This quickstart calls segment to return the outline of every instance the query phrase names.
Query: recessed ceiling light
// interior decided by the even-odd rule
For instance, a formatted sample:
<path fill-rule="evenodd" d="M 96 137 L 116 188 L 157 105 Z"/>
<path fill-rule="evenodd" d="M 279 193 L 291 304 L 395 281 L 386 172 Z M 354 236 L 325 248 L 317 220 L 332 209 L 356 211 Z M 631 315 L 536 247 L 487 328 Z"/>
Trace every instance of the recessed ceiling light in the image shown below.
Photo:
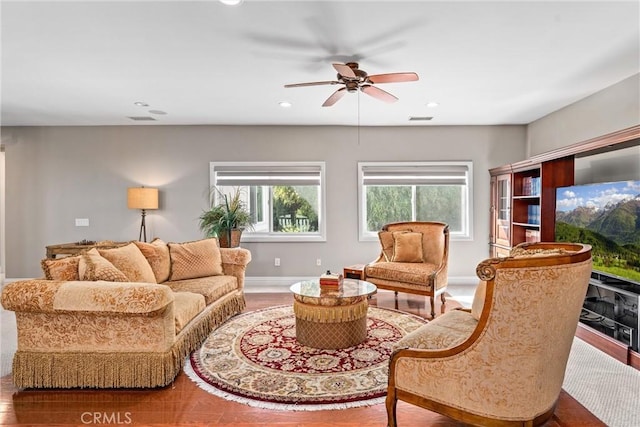
<path fill-rule="evenodd" d="M 134 121 L 155 121 L 156 119 L 152 117 L 148 116 L 129 116 L 128 118 Z"/>
<path fill-rule="evenodd" d="M 244 1 L 242 0 L 219 0 L 222 4 L 230 6 L 235 6 L 240 4 Z"/>
<path fill-rule="evenodd" d="M 439 103 L 437 102 L 429 102 L 425 105 L 429 108 L 434 108 L 439 106 Z"/>
<path fill-rule="evenodd" d="M 278 103 L 280 104 L 279 105 L 284 108 L 288 108 L 292 106 L 292 104 L 290 102 L 286 101 L 282 101 Z"/>
<path fill-rule="evenodd" d="M 135 104 L 134 105 L 141 107 L 147 107 L 150 105 L 144 102 L 138 101 L 133 103 Z"/>
<path fill-rule="evenodd" d="M 167 113 L 163 111 L 159 110 L 149 110 L 149 113 L 159 115 L 166 115 Z"/>

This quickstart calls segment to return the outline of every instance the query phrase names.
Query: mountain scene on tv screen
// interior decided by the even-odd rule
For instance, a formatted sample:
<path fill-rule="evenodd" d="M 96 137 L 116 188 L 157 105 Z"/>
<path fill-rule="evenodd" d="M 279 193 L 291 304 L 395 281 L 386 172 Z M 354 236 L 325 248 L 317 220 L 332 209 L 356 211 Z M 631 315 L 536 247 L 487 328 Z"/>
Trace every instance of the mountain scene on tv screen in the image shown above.
<path fill-rule="evenodd" d="M 575 186 L 557 189 L 556 202 L 556 227 L 555 231 L 556 241 L 579 242 L 592 245 L 593 269 L 628 279 L 640 283 L 640 181 L 618 182 Z"/>

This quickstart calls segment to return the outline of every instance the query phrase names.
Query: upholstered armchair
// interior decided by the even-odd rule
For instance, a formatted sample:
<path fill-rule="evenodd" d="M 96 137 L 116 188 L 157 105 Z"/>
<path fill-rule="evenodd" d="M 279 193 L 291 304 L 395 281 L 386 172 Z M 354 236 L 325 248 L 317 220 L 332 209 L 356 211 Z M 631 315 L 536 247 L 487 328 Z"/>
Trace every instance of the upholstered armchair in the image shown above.
<path fill-rule="evenodd" d="M 384 225 L 378 233 L 381 246 L 381 252 L 377 259 L 365 266 L 364 272 L 365 280 L 375 284 L 380 289 L 394 290 L 397 297 L 397 292 L 404 292 L 426 296 L 430 297 L 431 316 L 435 318 L 435 303 L 434 298 L 439 295 L 444 305 L 448 278 L 449 228 L 447 224 L 439 222 L 398 222 Z"/>
<path fill-rule="evenodd" d="M 480 281 L 471 309 L 449 311 L 404 337 L 398 344 L 390 360 L 386 405 L 389 426 L 396 426 L 396 402 L 401 400 L 473 425 L 517 426 L 541 425 L 552 416 L 562 385 L 568 358 L 591 273 L 591 249 L 589 245 L 566 243 L 521 244 L 513 249 L 509 257 L 485 260 L 476 267 Z"/>

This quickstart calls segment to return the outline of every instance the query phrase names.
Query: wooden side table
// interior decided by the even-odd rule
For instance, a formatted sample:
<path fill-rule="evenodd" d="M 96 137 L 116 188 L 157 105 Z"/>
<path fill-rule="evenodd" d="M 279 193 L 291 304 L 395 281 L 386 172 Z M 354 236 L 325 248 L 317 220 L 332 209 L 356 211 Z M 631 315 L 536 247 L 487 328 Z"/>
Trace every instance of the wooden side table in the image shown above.
<path fill-rule="evenodd" d="M 353 279 L 364 280 L 364 270 L 365 264 L 356 264 L 346 267 L 344 267 L 343 274 L 344 278 L 349 278 Z"/>
<path fill-rule="evenodd" d="M 54 259 L 59 255 L 73 256 L 83 251 L 93 248 L 108 249 L 118 247 L 127 243 L 125 242 L 100 241 L 102 242 L 81 242 L 58 244 L 46 246 L 46 258 Z"/>

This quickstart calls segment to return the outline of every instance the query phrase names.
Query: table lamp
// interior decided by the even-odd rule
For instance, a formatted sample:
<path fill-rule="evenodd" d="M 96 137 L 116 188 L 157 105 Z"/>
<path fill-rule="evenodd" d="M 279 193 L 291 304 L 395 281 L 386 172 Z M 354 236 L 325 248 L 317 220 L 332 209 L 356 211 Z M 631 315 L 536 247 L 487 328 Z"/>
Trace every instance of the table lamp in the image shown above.
<path fill-rule="evenodd" d="M 141 213 L 142 217 L 141 222 L 139 238 L 138 240 L 146 242 L 146 231 L 145 218 L 147 209 L 158 209 L 158 188 L 133 187 L 135 188 L 128 188 L 127 197 L 128 209 L 141 209 Z"/>

